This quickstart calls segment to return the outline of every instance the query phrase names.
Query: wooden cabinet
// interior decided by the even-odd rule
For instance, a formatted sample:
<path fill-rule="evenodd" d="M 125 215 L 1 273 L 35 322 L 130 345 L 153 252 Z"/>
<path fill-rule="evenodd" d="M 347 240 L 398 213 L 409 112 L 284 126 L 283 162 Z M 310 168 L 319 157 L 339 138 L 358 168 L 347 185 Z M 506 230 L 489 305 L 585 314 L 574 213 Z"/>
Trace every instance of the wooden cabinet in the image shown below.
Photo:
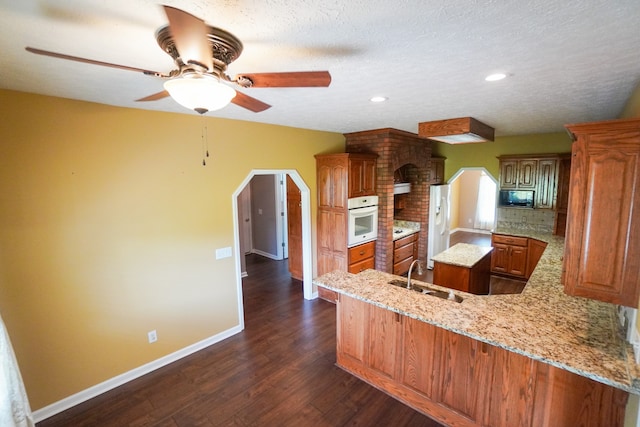
<path fill-rule="evenodd" d="M 462 291 L 479 295 L 488 295 L 490 290 L 490 285 L 491 263 L 492 258 L 491 253 L 487 253 L 470 266 L 463 266 L 450 263 L 440 262 L 434 258 L 433 279 L 433 283 L 442 286 Z"/>
<path fill-rule="evenodd" d="M 550 154 L 534 156 L 530 155 L 514 156 L 500 156 L 500 190 L 531 190 L 535 192 L 534 208 L 539 209 L 556 209 L 559 180 L 559 173 L 562 155 L 558 154 Z"/>
<path fill-rule="evenodd" d="M 491 259 L 491 272 L 501 275 L 507 275 L 515 278 L 524 279 L 528 279 L 537 265 L 547 245 L 546 243 L 536 239 L 516 236 L 497 234 L 492 234 L 492 245 L 494 248 Z"/>
<path fill-rule="evenodd" d="M 571 159 L 571 155 L 561 156 L 558 165 L 557 196 L 555 217 L 553 234 L 563 236 L 565 236 L 566 230 L 568 204 L 570 179 Z"/>
<path fill-rule="evenodd" d="M 534 190 L 537 182 L 538 164 L 537 159 L 530 159 L 526 158 L 522 159 L 516 159 L 501 157 L 500 160 L 500 189 L 513 189 Z"/>
<path fill-rule="evenodd" d="M 318 212 L 317 217 L 317 273 L 321 275 L 337 269 L 347 271 L 351 263 L 348 257 L 347 248 L 348 207 L 347 202 L 348 198 L 371 195 L 375 195 L 375 168 L 377 155 L 373 154 L 337 153 L 339 154 L 316 155 Z M 369 268 L 363 264 L 358 267 Z M 374 262 L 364 263 L 368 265 Z"/>
<path fill-rule="evenodd" d="M 526 266 L 526 278 L 529 278 L 537 265 L 543 253 L 547 246 L 547 243 L 533 238 L 529 238 L 528 241 L 527 268 Z"/>
<path fill-rule="evenodd" d="M 361 157 L 353 154 L 349 156 L 349 174 L 348 178 L 349 184 L 349 198 L 356 197 L 374 195 L 376 194 L 376 169 L 376 157 Z"/>
<path fill-rule="evenodd" d="M 489 358 L 489 345 L 485 344 L 473 339 L 441 329 L 437 329 L 438 339 L 436 343 L 439 353 L 440 362 L 437 368 L 438 374 L 436 381 L 436 391 L 434 400 L 463 416 L 473 421 L 481 421 L 485 395 L 489 390 L 489 382 L 491 376 Z"/>
<path fill-rule="evenodd" d="M 580 425 L 586 427 L 622 427 L 628 393 L 595 381 L 509 351 L 364 302 L 344 295 L 339 295 L 337 309 L 337 365 L 413 408 L 448 426 L 505 427 L 567 427 Z"/>
<path fill-rule="evenodd" d="M 527 270 L 528 239 L 524 237 L 511 236 L 496 234 L 492 234 L 492 245 L 494 248 L 491 261 L 491 272 L 505 274 L 525 279 Z"/>
<path fill-rule="evenodd" d="M 367 269 L 373 269 L 375 264 L 375 241 L 365 243 L 348 249 L 348 272 L 356 274 Z"/>
<path fill-rule="evenodd" d="M 445 182 L 444 176 L 445 168 L 445 158 L 441 157 L 431 157 L 430 162 L 430 168 L 429 183 L 433 185 L 434 184 L 444 184 Z"/>
<path fill-rule="evenodd" d="M 407 273 L 412 262 L 418 258 L 418 233 L 414 233 L 414 234 L 398 239 L 394 241 L 393 264 L 393 274 L 398 275 L 403 275 Z"/>
<path fill-rule="evenodd" d="M 637 308 L 640 292 L 640 118 L 572 125 L 566 126 L 574 138 L 572 154 L 569 201 L 563 270 L 564 285 L 566 294 L 591 298 Z"/>
<path fill-rule="evenodd" d="M 558 159 L 552 158 L 548 158 L 546 159 L 540 159 L 538 162 L 537 183 L 535 187 L 535 209 L 554 209 L 555 207 L 557 189 Z"/>

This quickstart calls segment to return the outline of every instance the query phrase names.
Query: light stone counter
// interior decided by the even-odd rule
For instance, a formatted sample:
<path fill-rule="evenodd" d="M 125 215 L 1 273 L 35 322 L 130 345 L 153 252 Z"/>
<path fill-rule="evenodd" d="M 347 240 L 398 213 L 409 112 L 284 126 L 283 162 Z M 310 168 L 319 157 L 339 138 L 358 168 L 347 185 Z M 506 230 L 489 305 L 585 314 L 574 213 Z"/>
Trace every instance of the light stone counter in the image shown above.
<path fill-rule="evenodd" d="M 465 243 L 459 243 L 434 256 L 432 259 L 437 262 L 468 268 L 472 267 L 494 249 L 491 247 L 486 247 Z"/>
<path fill-rule="evenodd" d="M 428 323 L 532 358 L 635 394 L 640 394 L 640 384 L 638 370 L 633 360 L 631 346 L 625 342 L 623 332 L 617 321 L 616 307 L 612 304 L 566 295 L 560 282 L 564 238 L 514 230 L 495 230 L 501 233 L 535 238 L 549 243 L 522 294 L 483 296 L 454 291 L 465 300 L 460 304 L 387 284 L 398 276 L 369 269 L 356 275 L 341 271 L 331 272 L 315 279 L 315 284 Z M 431 287 L 449 291 L 449 289 L 430 284 Z"/>

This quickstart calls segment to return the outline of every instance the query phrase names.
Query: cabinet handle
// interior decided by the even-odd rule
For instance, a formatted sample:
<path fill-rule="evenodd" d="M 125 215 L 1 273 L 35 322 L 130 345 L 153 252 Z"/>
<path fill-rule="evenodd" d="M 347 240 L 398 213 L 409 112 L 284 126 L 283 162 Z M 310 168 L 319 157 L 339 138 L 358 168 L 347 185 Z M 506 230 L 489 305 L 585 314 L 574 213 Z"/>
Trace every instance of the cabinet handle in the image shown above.
<path fill-rule="evenodd" d="M 366 253 L 364 251 L 359 251 L 361 252 L 358 254 L 363 255 Z"/>

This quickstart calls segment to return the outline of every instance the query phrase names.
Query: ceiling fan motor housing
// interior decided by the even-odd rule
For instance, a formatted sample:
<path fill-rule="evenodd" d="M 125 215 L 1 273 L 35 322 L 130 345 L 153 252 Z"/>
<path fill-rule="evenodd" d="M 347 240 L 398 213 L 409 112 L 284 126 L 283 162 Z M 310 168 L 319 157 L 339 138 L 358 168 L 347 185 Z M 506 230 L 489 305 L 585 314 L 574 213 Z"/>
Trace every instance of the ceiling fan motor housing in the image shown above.
<path fill-rule="evenodd" d="M 215 27 L 207 26 L 207 39 L 211 47 L 214 68 L 213 73 L 217 75 L 221 78 L 225 78 L 224 72 L 226 71 L 227 66 L 238 58 L 242 52 L 243 46 L 240 40 L 230 33 Z M 198 64 L 185 64 L 181 59 L 171 32 L 170 27 L 167 25 L 160 28 L 156 31 L 156 39 L 158 44 L 164 52 L 170 55 L 176 64 L 180 69 L 181 73 L 187 70 L 192 70 L 194 65 L 200 68 L 205 68 Z M 195 70 L 197 71 L 208 71 L 206 70 Z"/>

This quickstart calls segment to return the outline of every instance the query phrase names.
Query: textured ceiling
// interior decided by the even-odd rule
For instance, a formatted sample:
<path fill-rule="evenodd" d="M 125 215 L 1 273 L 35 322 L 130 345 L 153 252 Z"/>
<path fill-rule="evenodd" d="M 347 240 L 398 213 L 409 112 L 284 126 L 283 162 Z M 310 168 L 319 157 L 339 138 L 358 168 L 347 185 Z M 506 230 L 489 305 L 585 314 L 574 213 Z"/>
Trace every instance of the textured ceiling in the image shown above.
<path fill-rule="evenodd" d="M 466 116 L 472 116 L 496 128 L 497 136 L 563 131 L 563 124 L 617 118 L 640 77 L 640 2 L 636 0 L 430 0 L 410 1 L 364 0 L 167 0 L 162 3 L 152 0 L 0 0 L 0 88 L 30 92 L 120 106 L 192 114 L 169 98 L 144 104 L 132 101 L 163 89 L 161 79 L 140 74 L 35 55 L 23 50 L 27 46 L 125 65 L 167 72 L 174 68 L 171 58 L 158 47 L 153 33 L 166 22 L 161 3 L 180 8 L 236 35 L 245 44 L 242 56 L 227 69 L 230 75 L 246 72 L 328 70 L 333 77 L 329 88 L 248 89 L 244 92 L 274 106 L 263 113 L 253 113 L 233 105 L 208 115 L 220 117 L 339 132 L 347 132 L 390 127 L 417 133 L 419 122 Z M 493 83 L 484 82 L 484 76 L 497 71 L 508 73 L 508 79 Z M 388 102 L 377 104 L 368 102 L 373 94 L 388 97 Z"/>

